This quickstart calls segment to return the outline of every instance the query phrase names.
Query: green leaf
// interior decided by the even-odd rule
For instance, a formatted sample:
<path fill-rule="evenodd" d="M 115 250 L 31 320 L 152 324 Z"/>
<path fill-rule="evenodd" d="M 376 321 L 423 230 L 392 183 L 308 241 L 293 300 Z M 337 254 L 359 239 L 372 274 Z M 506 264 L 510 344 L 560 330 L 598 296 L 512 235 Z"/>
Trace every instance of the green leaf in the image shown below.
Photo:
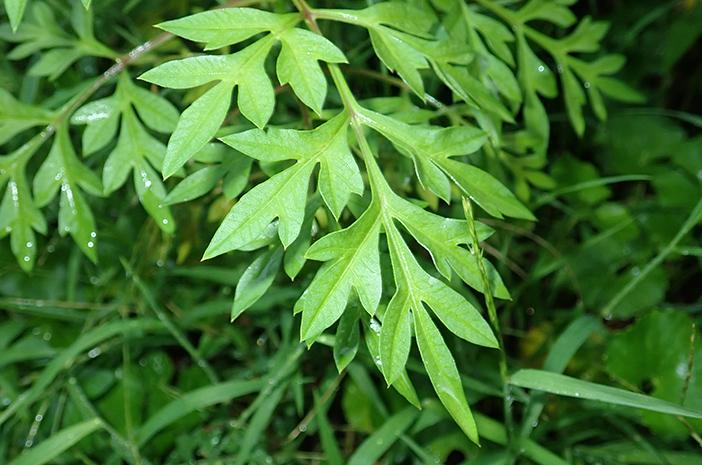
<path fill-rule="evenodd" d="M 468 223 L 464 220 L 449 219 L 431 213 L 394 195 L 389 203 L 393 213 L 393 217 L 399 220 L 408 231 L 430 254 L 437 269 L 445 278 L 450 279 L 452 268 L 459 275 L 464 282 L 480 292 L 484 292 L 482 280 L 474 256 L 466 249 L 459 246 L 463 244 L 472 244 Z M 509 294 L 500 277 L 488 261 L 484 260 L 488 272 L 493 293 L 498 298 L 509 299 Z M 492 229 L 481 223 L 477 223 L 479 240 L 484 240 L 492 234 Z"/>
<path fill-rule="evenodd" d="M 514 123 L 514 119 L 512 115 L 499 99 L 488 90 L 484 84 L 470 73 L 467 68 L 460 66 L 454 66 L 446 62 L 432 60 L 432 64 L 436 73 L 443 82 L 457 95 L 468 104 L 473 107 L 480 109 L 480 111 L 492 113 L 498 116 L 503 120 L 507 122 Z"/>
<path fill-rule="evenodd" d="M 17 100 L 6 90 L 0 87 L 0 145 L 10 141 L 14 136 L 27 129 L 38 126 L 46 126 L 52 123 L 58 115 L 54 112 L 46 109 L 26 104 Z"/>
<path fill-rule="evenodd" d="M 186 202 L 202 196 L 212 191 L 215 186 L 225 173 L 225 171 L 221 165 L 214 165 L 205 167 L 188 176 L 179 183 L 164 199 L 165 204 L 173 204 Z"/>
<path fill-rule="evenodd" d="M 327 91 L 327 81 L 317 61 L 322 60 L 332 63 L 340 63 L 347 62 L 344 54 L 333 44 L 323 37 L 310 31 L 297 28 L 292 28 L 282 32 L 279 37 L 282 43 L 282 48 L 279 55 L 276 67 L 278 78 L 281 84 L 289 83 L 300 99 L 317 113 L 321 114 L 323 102 Z"/>
<path fill-rule="evenodd" d="M 10 233 L 10 245 L 12 252 L 21 268 L 25 271 L 30 271 L 33 267 L 36 255 L 36 238 L 34 232 L 47 233 L 47 227 L 45 218 L 35 205 L 26 178 L 24 167 L 14 171 L 9 181 L 0 208 L 0 239 Z"/>
<path fill-rule="evenodd" d="M 391 26 L 396 29 L 409 33 L 421 36 L 429 37 L 428 32 L 436 20 L 435 16 L 425 9 L 420 9 L 413 5 L 401 2 L 394 1 L 373 4 L 369 7 L 362 10 L 341 10 L 343 14 L 355 16 L 361 23 L 378 25 L 383 24 Z"/>
<path fill-rule="evenodd" d="M 341 373 L 355 357 L 360 341 L 360 332 L 359 323 L 360 313 L 357 305 L 349 305 L 342 315 L 340 319 L 336 334 L 333 353 L 337 370 Z"/>
<path fill-rule="evenodd" d="M 145 128 L 142 121 L 154 130 L 167 131 L 173 127 L 177 118 L 177 110 L 165 99 L 135 85 L 127 73 L 123 73 L 120 78 L 114 95 L 86 104 L 75 113 L 71 120 L 75 124 L 87 124 L 83 137 L 83 149 L 85 154 L 89 154 L 100 149 L 113 140 L 121 117 L 121 122 L 116 145 L 109 155 L 104 165 L 102 174 L 105 194 L 109 194 L 120 188 L 128 179 L 130 172 L 134 171 L 134 184 L 137 195 L 144 208 L 164 232 L 171 234 L 174 230 L 173 218 L 165 201 L 166 193 L 163 182 L 153 169 L 161 170 L 166 147 Z M 137 118 L 135 108 L 141 119 Z"/>
<path fill-rule="evenodd" d="M 362 113 L 362 122 L 387 137 L 402 153 L 410 154 L 414 162 L 418 177 L 424 186 L 430 189 L 447 203 L 450 201 L 450 185 L 446 177 L 436 165 L 435 161 L 448 157 L 473 153 L 481 147 L 486 141 L 486 135 L 476 128 L 462 126 L 438 129 L 434 128 L 419 128 L 399 121 L 384 115 L 364 109 Z"/>
<path fill-rule="evenodd" d="M 439 332 L 427 312 L 423 308 L 414 309 L 415 334 L 422 359 L 433 386 L 439 398 L 455 421 L 471 441 L 478 445 L 479 441 L 477 428 L 470 409 L 467 403 L 456 365 L 454 359 Z"/>
<path fill-rule="evenodd" d="M 210 258 L 229 251 L 238 249 L 256 239 L 276 216 L 279 220 L 279 235 L 284 246 L 289 246 L 297 237 L 302 226 L 310 176 L 317 162 L 322 163 L 322 173 L 329 171 L 327 175 L 319 174 L 340 181 L 323 189 L 322 194 L 332 199 L 330 208 L 343 208 L 351 191 L 361 194 L 363 185 L 358 169 L 349 153 L 346 137 L 348 116 L 345 112 L 312 131 L 302 131 L 271 129 L 267 133 L 257 130 L 252 130 L 222 138 L 223 142 L 250 156 L 266 162 L 298 159 L 297 163 L 270 178 L 246 193 L 232 209 L 218 229 L 205 253 L 205 258 Z"/>
<path fill-rule="evenodd" d="M 396 71 L 399 75 L 418 96 L 423 100 L 424 98 L 424 87 L 421 76 L 418 69 L 428 68 L 429 65 L 424 55 L 406 42 L 404 33 L 398 32 L 382 26 L 369 30 L 372 43 L 377 55 L 386 67 L 391 71 Z"/>
<path fill-rule="evenodd" d="M 60 454 L 71 447 L 85 437 L 91 434 L 100 428 L 103 424 L 101 420 L 94 418 L 68 427 L 56 432 L 49 438 L 32 447 L 32 448 L 12 461 L 7 465 L 42 465 L 51 461 Z"/>
<path fill-rule="evenodd" d="M 446 158 L 438 162 L 441 167 L 461 189 L 462 191 L 491 215 L 501 218 L 503 214 L 511 217 L 531 220 L 535 220 L 533 214 L 522 204 L 516 198 L 509 189 L 488 173 L 473 166 Z"/>
<path fill-rule="evenodd" d="M 270 287 L 273 283 L 282 261 L 283 255 L 283 249 L 279 246 L 272 248 L 261 255 L 247 268 L 238 282 L 231 312 L 231 321 L 233 321 L 242 313 L 259 299 Z"/>
<path fill-rule="evenodd" d="M 380 323 L 374 318 L 366 315 L 366 318 L 361 318 L 364 323 L 366 344 L 371 355 L 375 361 L 375 365 L 382 373 L 382 363 L 380 353 L 380 336 L 382 329 Z M 409 402 L 417 408 L 421 410 L 421 404 L 415 389 L 410 380 L 406 370 L 403 370 L 401 374 L 391 386 Z"/>
<path fill-rule="evenodd" d="M 320 196 L 316 195 L 310 198 L 305 209 L 305 218 L 302 224 L 300 233 L 293 243 L 286 249 L 284 260 L 284 269 L 289 278 L 294 279 L 302 269 L 307 260 L 305 254 L 311 245 L 315 216 L 315 212 L 318 210 L 322 203 Z"/>
<path fill-rule="evenodd" d="M 301 330 L 301 337 L 303 341 L 316 335 L 334 323 L 341 315 L 346 306 L 351 288 L 355 289 L 363 306 L 370 315 L 374 314 L 380 300 L 382 287 L 379 262 L 378 239 L 380 230 L 379 207 L 374 201 L 358 220 L 346 229 L 332 233 L 315 242 L 306 253 L 307 258 L 322 261 L 327 261 L 317 273 L 314 279 L 303 295 L 304 300 Z"/>
<path fill-rule="evenodd" d="M 410 300 L 414 297 L 403 281 L 402 285 L 398 284 L 396 292 L 390 301 L 385 312 L 380 337 L 380 359 L 384 376 L 388 385 L 392 385 L 403 372 L 409 355 L 411 341 L 410 308 L 414 303 Z"/>
<path fill-rule="evenodd" d="M 422 302 L 429 305 L 445 326 L 458 336 L 470 342 L 488 347 L 496 348 L 498 344 L 489 326 L 477 310 L 460 295 L 441 281 L 427 274 L 419 265 L 396 228 L 391 224 L 385 224 L 398 293 L 407 292 L 408 297 L 402 299 L 407 311 L 411 308 L 413 312 L 423 310 Z M 383 341 L 381 332 L 381 355 L 391 355 L 393 352 L 383 352 Z M 392 300 L 386 312 L 386 319 L 392 306 Z M 382 359 L 385 366 L 386 359 Z M 384 327 L 387 322 L 383 321 Z"/>
<path fill-rule="evenodd" d="M 166 204 L 164 200 L 166 196 L 165 188 L 158 175 L 149 164 L 143 160 L 135 163 L 133 173 L 135 189 L 140 202 L 149 215 L 154 219 L 158 227 L 166 234 L 173 234 L 175 230 L 174 220 L 169 208 Z"/>
<path fill-rule="evenodd" d="M 509 377 L 509 384 L 516 386 L 543 391 L 565 396 L 598 401 L 618 405 L 622 405 L 674 415 L 702 419 L 702 410 L 693 410 L 653 397 L 578 379 L 555 373 L 532 369 L 523 369 Z"/>
<path fill-rule="evenodd" d="M 108 144 L 113 140 L 118 128 L 119 118 L 121 111 L 119 98 L 111 96 L 88 103 L 76 111 L 71 118 L 71 123 L 76 124 L 86 124 L 87 127 L 83 133 L 82 142 L 83 155 L 86 156 L 94 153 Z"/>
<path fill-rule="evenodd" d="M 561 27 L 566 28 L 572 26 L 577 20 L 575 14 L 568 8 L 555 2 L 549 2 L 541 0 L 532 0 L 515 12 L 515 17 L 524 23 L 535 20 L 543 20 L 551 22 Z"/>
<path fill-rule="evenodd" d="M 156 94 L 136 85 L 130 80 L 126 80 L 129 84 L 126 89 L 135 108 L 142 122 L 150 128 L 156 131 L 164 133 L 171 133 L 175 128 L 180 114 L 173 104 L 164 98 Z"/>
<path fill-rule="evenodd" d="M 96 249 L 97 237 L 95 222 L 92 212 L 80 191 L 79 186 L 95 196 L 102 196 L 103 190 L 102 184 L 95 174 L 81 163 L 77 158 L 69 137 L 67 125 L 63 125 L 58 128 L 53 145 L 48 156 L 37 172 L 34 181 L 34 189 L 37 205 L 42 206 L 48 204 L 56 195 L 60 188 L 61 193 L 59 206 L 59 233 L 63 236 L 70 234 L 86 256 L 90 258 L 93 263 L 97 261 Z"/>
<path fill-rule="evenodd" d="M 10 21 L 13 32 L 17 31 L 19 25 L 22 19 L 24 12 L 26 6 L 27 0 L 4 0 L 5 9 Z"/>
<path fill-rule="evenodd" d="M 228 8 L 202 12 L 176 20 L 159 23 L 157 27 L 193 41 L 202 42 L 206 44 L 205 50 L 211 50 L 238 43 L 247 39 L 259 33 L 267 31 L 276 31 L 282 28 L 292 21 L 300 20 L 300 14 L 276 14 L 252 8 Z"/>
<path fill-rule="evenodd" d="M 203 147 L 215 134 L 224 120 L 230 105 L 232 89 L 238 84 L 238 106 L 242 114 L 259 128 L 264 127 L 273 112 L 275 100 L 273 87 L 264 69 L 264 61 L 274 41 L 274 37 L 269 35 L 240 51 L 226 56 L 209 56 L 189 58 L 168 62 L 144 73 L 140 78 L 149 82 L 166 87 L 187 88 L 205 84 L 214 80 L 222 81 L 206 92 L 184 111 L 169 142 L 163 168 L 164 177 L 172 176 L 183 164 Z"/>

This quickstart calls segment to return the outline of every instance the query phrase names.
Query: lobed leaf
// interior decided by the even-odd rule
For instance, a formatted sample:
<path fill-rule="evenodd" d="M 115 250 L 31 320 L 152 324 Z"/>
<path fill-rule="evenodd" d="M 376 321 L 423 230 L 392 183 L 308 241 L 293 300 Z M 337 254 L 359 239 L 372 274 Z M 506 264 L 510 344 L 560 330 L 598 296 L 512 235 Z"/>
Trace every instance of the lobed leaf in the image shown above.
<path fill-rule="evenodd" d="M 54 142 L 48 156 L 37 172 L 34 179 L 34 189 L 37 205 L 42 206 L 48 204 L 56 195 L 60 187 L 61 194 L 59 205 L 59 233 L 63 236 L 70 234 L 81 249 L 94 263 L 98 260 L 95 250 L 97 236 L 95 222 L 92 212 L 79 190 L 79 186 L 95 196 L 103 196 L 103 185 L 95 174 L 78 160 L 69 137 L 67 125 L 63 125 L 58 128 Z"/>
<path fill-rule="evenodd" d="M 323 37 L 310 31 L 297 28 L 292 28 L 283 31 L 279 36 L 282 43 L 282 48 L 279 54 L 276 67 L 278 78 L 281 84 L 289 84 L 300 99 L 317 113 L 321 114 L 323 102 L 327 91 L 327 82 L 317 60 L 322 60 L 332 63 L 342 63 L 347 61 L 343 53 L 332 43 Z"/>
<path fill-rule="evenodd" d="M 376 203 L 372 203 L 359 219 L 346 229 L 332 233 L 315 242 L 305 254 L 308 259 L 327 261 L 317 273 L 312 282 L 303 295 L 301 334 L 301 340 L 306 340 L 320 333 L 335 322 L 342 314 L 346 306 L 351 288 L 355 289 L 363 306 L 370 315 L 374 314 L 380 300 L 382 288 L 378 246 L 378 238 L 380 230 L 379 207 Z"/>
<path fill-rule="evenodd" d="M 271 31 L 276 31 L 284 27 L 292 21 L 298 21 L 302 18 L 299 13 L 277 14 L 252 8 L 225 8 L 210 11 L 206 11 L 175 20 L 159 23 L 157 27 L 189 40 L 206 43 L 205 50 L 211 50 L 238 43 L 262 32 Z"/>

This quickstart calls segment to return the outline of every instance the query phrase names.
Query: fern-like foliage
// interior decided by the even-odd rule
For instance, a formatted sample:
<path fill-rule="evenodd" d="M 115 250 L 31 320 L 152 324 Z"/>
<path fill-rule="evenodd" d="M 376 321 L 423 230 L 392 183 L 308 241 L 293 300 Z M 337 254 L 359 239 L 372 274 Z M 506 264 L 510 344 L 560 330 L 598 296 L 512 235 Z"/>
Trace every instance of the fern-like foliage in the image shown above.
<path fill-rule="evenodd" d="M 476 241 L 488 238 L 493 230 L 478 223 L 476 236 L 465 219 L 449 218 L 424 208 L 469 197 L 489 215 L 533 221 L 533 215 L 498 178 L 479 167 L 481 160 L 502 163 L 511 170 L 521 200 L 529 199 L 529 185 L 547 189 L 552 181 L 542 173 L 550 126 L 541 98 L 555 98 L 559 87 L 547 61 L 535 53 L 533 45 L 549 54 L 558 71 L 570 121 L 578 135 L 584 132 L 583 108 L 588 96 L 595 116 L 606 118 L 601 95 L 627 100 L 637 100 L 637 94 L 609 76 L 624 65 L 620 56 L 602 56 L 591 62 L 578 55 L 597 51 L 607 26 L 586 18 L 562 39 L 550 38 L 529 26 L 532 21 L 548 21 L 567 29 L 577 22 L 566 1 L 531 0 L 512 9 L 492 1 L 382 2 L 361 10 L 317 9 L 297 0 L 294 12 L 275 13 L 253 8 L 229 8 L 203 12 L 158 25 L 161 29 L 203 45 L 206 53 L 168 61 L 138 76 L 140 80 L 169 89 L 190 89 L 191 104 L 180 114 L 167 99 L 143 88 L 123 71 L 112 94 L 82 105 L 79 95 L 59 110 L 21 103 L 0 88 L 0 145 L 35 125 L 49 127 L 30 142 L 0 157 L 0 185 L 8 185 L 0 207 L 0 237 L 10 234 L 12 251 L 26 271 L 34 265 L 36 233 L 47 234 L 43 210 L 60 193 L 58 224 L 60 234 L 70 234 L 87 256 L 96 261 L 96 223 L 83 193 L 98 197 L 116 192 L 132 173 L 137 197 L 165 234 L 175 231 L 170 206 L 220 189 L 227 199 L 237 199 L 207 247 L 205 260 L 235 250 L 260 251 L 237 285 L 231 316 L 233 321 L 267 291 L 281 269 L 294 280 L 309 260 L 321 264 L 293 310 L 301 315 L 300 338 L 310 344 L 337 322 L 335 359 L 341 371 L 358 351 L 360 328 L 385 380 L 416 406 L 420 403 L 405 368 L 413 338 L 439 398 L 470 440 L 479 440 L 455 362 L 436 322 L 461 339 L 493 349 L 499 343 L 479 310 L 449 282 L 454 275 L 474 290 L 507 300 L 510 295 L 492 265 L 475 253 Z M 73 39 L 57 28 L 49 7 L 35 1 L 32 14 L 20 25 L 25 0 L 4 0 L 11 24 L 0 28 L 0 37 L 18 43 L 9 58 L 23 58 L 38 50 L 51 49 L 29 72 L 55 79 L 82 55 L 114 57 L 114 53 L 94 39 L 90 14 L 75 6 L 71 20 L 78 37 Z M 366 30 L 375 55 L 386 69 L 396 74 L 404 90 L 405 113 L 362 99 L 374 96 L 352 91 L 354 75 L 341 68 L 354 44 L 332 43 L 319 26 L 331 22 Z M 275 77 L 280 91 L 289 87 L 304 108 L 306 126 L 269 126 L 276 107 Z M 386 174 L 381 161 L 396 155 L 412 166 L 421 199 L 413 198 Z M 101 179 L 79 159 L 65 117 L 76 126 L 84 125 L 81 148 L 83 156 L 106 153 Z M 52 148 L 36 172 L 28 172 L 29 162 L 55 130 Z M 184 178 L 169 194 L 157 173 Z M 267 178 L 246 191 L 254 162 Z M 249 122 L 231 126 L 233 93 L 237 95 L 236 110 Z M 448 90 L 454 101 L 441 102 L 426 89 Z M 382 263 L 388 255 L 393 278 L 383 280 Z M 420 260 L 421 248 L 430 255 L 431 263 Z M 172 133 L 166 146 L 157 133 Z M 333 97 L 331 108 L 323 108 L 329 92 Z"/>

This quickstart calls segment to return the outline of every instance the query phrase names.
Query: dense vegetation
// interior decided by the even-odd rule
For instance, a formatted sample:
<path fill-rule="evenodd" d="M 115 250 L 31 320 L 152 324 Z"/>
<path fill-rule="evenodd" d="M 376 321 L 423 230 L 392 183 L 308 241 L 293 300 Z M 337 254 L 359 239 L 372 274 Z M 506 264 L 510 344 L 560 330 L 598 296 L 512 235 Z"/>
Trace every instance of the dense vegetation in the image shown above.
<path fill-rule="evenodd" d="M 0 421 L 0 464 L 163 464 L 257 463 L 686 464 L 702 463 L 701 241 L 702 201 L 702 4 L 696 1 L 654 2 L 431 0 L 376 2 L 234 1 L 230 3 L 140 0 L 4 0 L 0 30 Z"/>

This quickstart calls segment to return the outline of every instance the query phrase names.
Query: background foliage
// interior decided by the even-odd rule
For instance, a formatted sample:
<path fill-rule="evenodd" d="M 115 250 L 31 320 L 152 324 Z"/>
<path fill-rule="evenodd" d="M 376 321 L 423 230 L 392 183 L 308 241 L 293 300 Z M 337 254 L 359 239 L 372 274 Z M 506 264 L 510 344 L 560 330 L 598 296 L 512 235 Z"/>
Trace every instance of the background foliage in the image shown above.
<path fill-rule="evenodd" d="M 229 5 L 151 2 L 5 0 L 0 39 L 0 212 L 0 462 L 23 463 L 385 463 L 700 463 L 702 395 L 699 331 L 702 197 L 701 72 L 702 5 L 698 2 L 449 1 L 376 3 L 235 2 Z"/>

